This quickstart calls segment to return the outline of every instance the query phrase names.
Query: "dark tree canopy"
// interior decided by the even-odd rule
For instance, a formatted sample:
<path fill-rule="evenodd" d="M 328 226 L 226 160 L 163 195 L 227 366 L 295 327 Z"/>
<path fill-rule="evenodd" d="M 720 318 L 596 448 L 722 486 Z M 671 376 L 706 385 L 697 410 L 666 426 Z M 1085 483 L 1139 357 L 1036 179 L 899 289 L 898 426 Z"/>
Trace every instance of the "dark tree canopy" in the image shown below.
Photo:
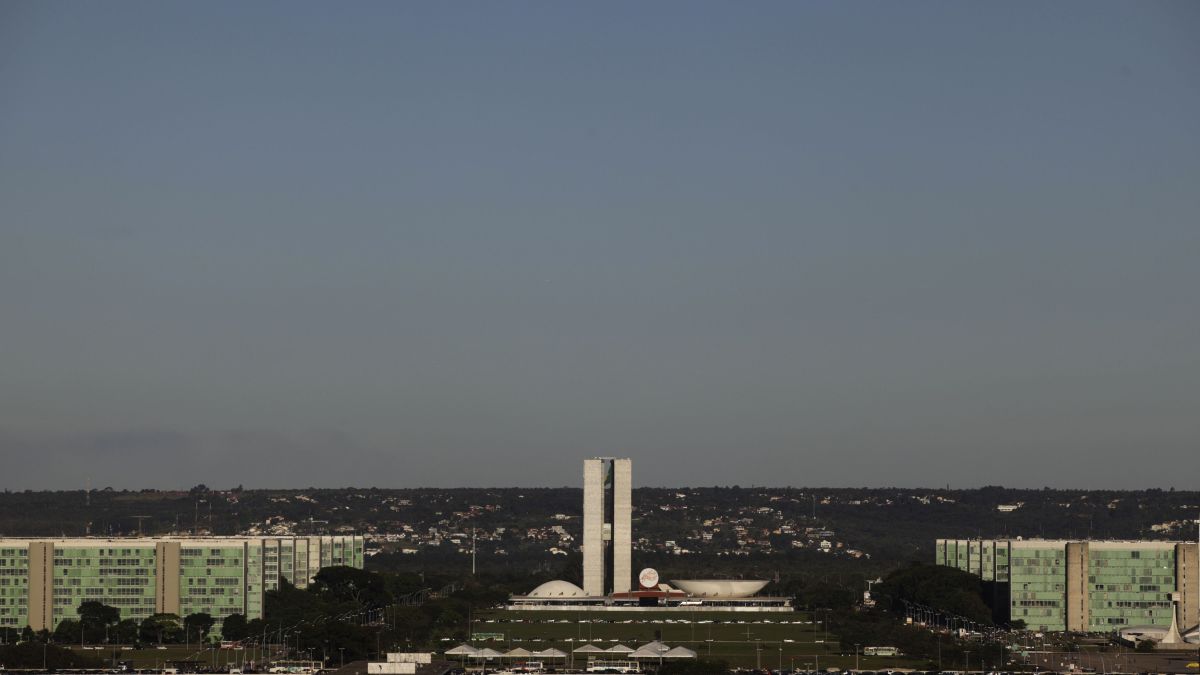
<path fill-rule="evenodd" d="M 81 623 L 77 620 L 68 618 L 61 620 L 53 633 L 53 640 L 57 643 L 64 644 L 79 643 L 83 642 Z"/>
<path fill-rule="evenodd" d="M 101 626 L 109 626 L 117 624 L 120 620 L 120 611 L 119 609 L 94 600 L 89 600 L 82 603 L 76 610 L 80 617 L 80 621 L 86 624 L 97 624 Z"/>
<path fill-rule="evenodd" d="M 895 610 L 903 610 L 905 601 L 919 604 L 961 616 L 984 625 L 992 625 L 992 613 L 983 599 L 982 581 L 978 578 L 966 572 L 944 566 L 917 564 L 896 571 L 887 576 L 882 584 L 876 586 L 873 595 L 881 602 Z"/>
<path fill-rule="evenodd" d="M 326 595 L 336 602 L 351 602 L 360 607 L 376 607 L 388 604 L 391 600 L 384 581 L 380 575 L 368 571 L 346 566 L 335 566 L 321 569 L 310 586 L 311 591 L 321 595 Z"/>
<path fill-rule="evenodd" d="M 139 623 L 134 619 L 130 618 L 121 620 L 117 625 L 111 637 L 111 641 L 120 644 L 132 644 L 138 642 L 139 636 Z"/>
<path fill-rule="evenodd" d="M 222 638 L 226 640 L 237 641 L 242 640 L 249 636 L 248 623 L 245 616 L 241 614 L 233 614 L 226 616 L 222 624 Z"/>
<path fill-rule="evenodd" d="M 201 612 L 202 613 L 193 613 L 184 618 L 183 623 L 187 632 L 188 640 L 195 641 L 201 641 L 207 637 L 215 622 L 214 618 L 210 614 Z"/>
<path fill-rule="evenodd" d="M 139 637 L 141 641 L 149 643 L 159 643 L 163 644 L 181 642 L 183 638 L 182 622 L 176 614 L 154 614 L 142 621 L 139 627 Z"/>

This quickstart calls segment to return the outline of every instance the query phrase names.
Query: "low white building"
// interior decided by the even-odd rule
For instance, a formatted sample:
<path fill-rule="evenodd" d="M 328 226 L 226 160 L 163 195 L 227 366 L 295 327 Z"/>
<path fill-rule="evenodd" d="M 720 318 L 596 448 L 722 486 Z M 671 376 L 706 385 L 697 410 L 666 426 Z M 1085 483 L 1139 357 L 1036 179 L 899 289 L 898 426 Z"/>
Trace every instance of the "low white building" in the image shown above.
<path fill-rule="evenodd" d="M 432 653 L 424 652 L 412 652 L 410 653 L 387 653 L 385 662 L 368 662 L 367 675 L 415 675 L 419 665 L 432 663 Z"/>

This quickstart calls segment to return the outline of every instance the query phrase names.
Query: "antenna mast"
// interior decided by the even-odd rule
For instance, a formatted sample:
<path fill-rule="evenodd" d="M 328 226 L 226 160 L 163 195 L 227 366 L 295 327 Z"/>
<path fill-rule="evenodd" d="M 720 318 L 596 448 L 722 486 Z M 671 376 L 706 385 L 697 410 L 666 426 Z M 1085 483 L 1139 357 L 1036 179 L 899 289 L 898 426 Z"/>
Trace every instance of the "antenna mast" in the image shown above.
<path fill-rule="evenodd" d="M 143 521 L 152 517 L 147 515 L 135 515 L 129 517 L 136 519 L 138 522 L 137 530 L 137 534 L 139 537 L 143 535 Z"/>

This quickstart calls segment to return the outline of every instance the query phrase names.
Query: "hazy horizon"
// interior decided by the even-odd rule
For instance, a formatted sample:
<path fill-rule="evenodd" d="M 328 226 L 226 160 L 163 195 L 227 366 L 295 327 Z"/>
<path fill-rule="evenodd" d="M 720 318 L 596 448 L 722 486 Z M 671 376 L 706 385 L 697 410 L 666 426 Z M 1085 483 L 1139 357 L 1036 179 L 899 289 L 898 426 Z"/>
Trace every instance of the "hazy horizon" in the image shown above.
<path fill-rule="evenodd" d="M 1140 493 L 1154 491 L 1177 494 L 1200 494 L 1200 489 L 1184 489 L 1151 487 L 1112 488 L 1092 487 L 1082 488 L 1042 486 L 1038 487 L 1020 487 L 988 484 L 972 486 L 946 485 L 939 486 L 921 485 L 911 486 L 889 485 L 869 486 L 835 485 L 697 484 L 688 485 L 638 484 L 634 481 L 633 490 L 757 489 L 770 490 L 794 490 L 804 492 L 855 490 L 885 491 L 892 490 L 915 492 L 964 491 L 977 491 L 993 489 L 1038 492 L 1046 491 L 1069 492 L 1107 492 Z M 548 490 L 570 489 L 582 491 L 582 479 L 578 485 L 416 485 L 407 486 L 355 485 L 299 486 L 213 485 L 203 484 L 210 492 L 221 493 L 239 489 L 247 491 L 288 491 L 391 490 Z M 69 487 L 39 489 L 27 488 L 18 489 L 2 488 L 5 493 L 44 492 L 79 494 L 110 491 L 124 492 L 188 493 L 198 485 L 159 487 L 152 486 L 124 487 L 113 486 Z"/>
<path fill-rule="evenodd" d="M 1200 4 L 1193 2 L 907 2 L 615 3 L 9 2 L 0 5 L 0 489 L 172 485 L 577 485 L 584 455 L 632 456 L 635 484 L 1007 485 L 1104 488 L 1187 487 L 1200 471 Z"/>

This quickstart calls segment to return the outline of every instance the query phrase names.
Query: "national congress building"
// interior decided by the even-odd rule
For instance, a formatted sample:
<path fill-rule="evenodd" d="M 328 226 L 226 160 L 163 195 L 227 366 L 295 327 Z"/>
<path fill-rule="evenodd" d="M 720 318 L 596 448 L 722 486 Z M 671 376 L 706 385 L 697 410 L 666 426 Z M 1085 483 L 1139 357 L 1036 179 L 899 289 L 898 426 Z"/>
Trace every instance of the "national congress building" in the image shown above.
<path fill-rule="evenodd" d="M 76 609 L 83 601 L 94 600 L 119 608 L 122 618 L 140 620 L 158 612 L 183 616 L 199 612 L 208 613 L 218 621 L 236 612 L 250 619 L 263 617 L 263 593 L 278 587 L 280 577 L 303 589 L 323 566 L 363 567 L 363 537 L 355 535 L 332 536 L 272 537 L 0 539 L 0 626 L 52 630 L 64 619 L 77 617 Z"/>
<path fill-rule="evenodd" d="M 668 582 L 659 578 L 657 570 L 641 569 L 634 587 L 632 556 L 632 463 L 630 458 L 593 457 L 583 460 L 582 587 L 562 579 L 545 582 L 525 595 L 511 595 L 507 607 L 516 610 L 573 611 L 704 611 L 791 612 L 791 598 L 755 595 L 769 582 L 755 579 L 674 579 Z"/>

